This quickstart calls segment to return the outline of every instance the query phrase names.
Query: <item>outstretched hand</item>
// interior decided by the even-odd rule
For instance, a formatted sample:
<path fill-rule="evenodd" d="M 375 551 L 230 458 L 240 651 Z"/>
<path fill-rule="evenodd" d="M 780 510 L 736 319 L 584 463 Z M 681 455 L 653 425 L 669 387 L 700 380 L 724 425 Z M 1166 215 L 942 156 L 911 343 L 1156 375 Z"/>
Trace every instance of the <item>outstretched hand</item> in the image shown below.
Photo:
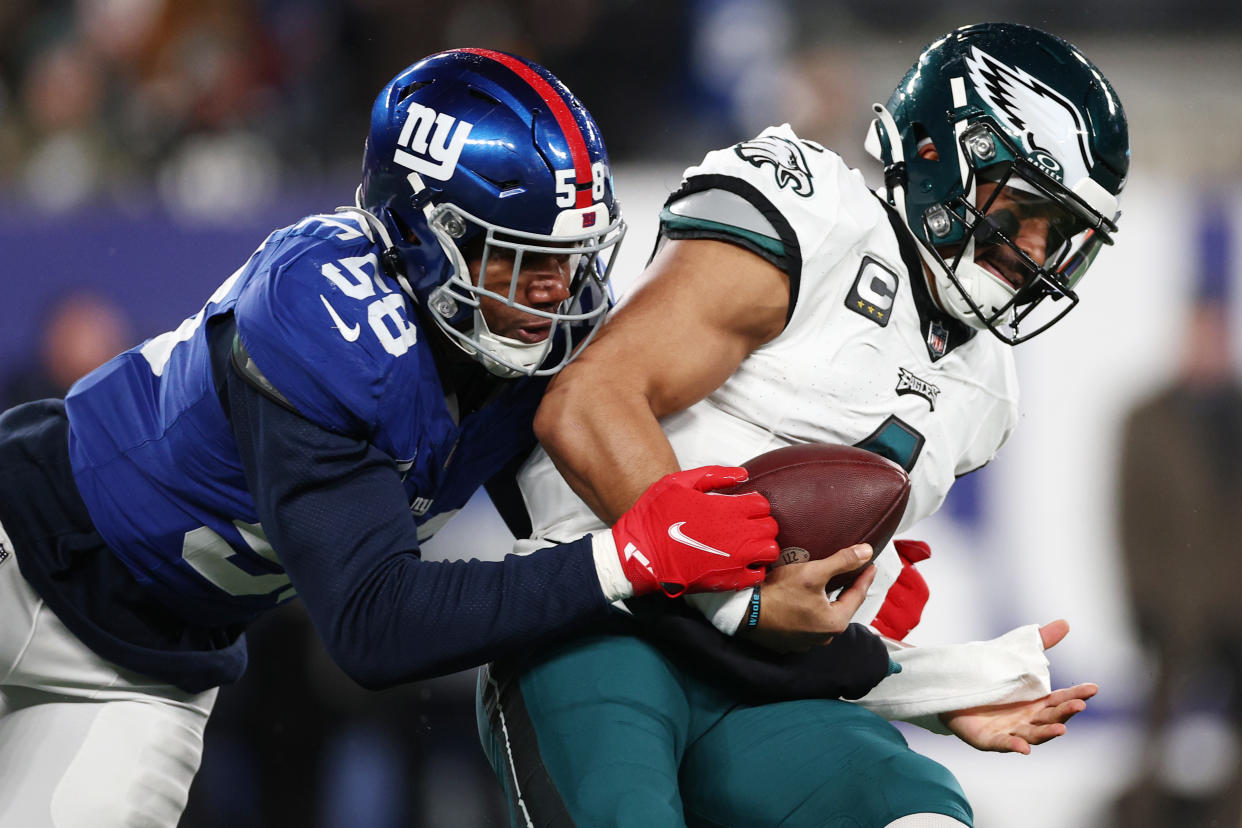
<path fill-rule="evenodd" d="M 1086 708 L 1086 702 L 1098 692 L 1098 686 L 1090 682 L 1055 691 L 1041 698 L 1029 701 L 983 706 L 945 713 L 940 716 L 947 727 L 963 741 L 980 750 L 1029 754 L 1032 746 L 1041 744 L 1065 734 L 1068 720 Z M 1056 620 L 1039 629 L 1045 651 L 1064 639 L 1070 628 L 1065 620 Z"/>

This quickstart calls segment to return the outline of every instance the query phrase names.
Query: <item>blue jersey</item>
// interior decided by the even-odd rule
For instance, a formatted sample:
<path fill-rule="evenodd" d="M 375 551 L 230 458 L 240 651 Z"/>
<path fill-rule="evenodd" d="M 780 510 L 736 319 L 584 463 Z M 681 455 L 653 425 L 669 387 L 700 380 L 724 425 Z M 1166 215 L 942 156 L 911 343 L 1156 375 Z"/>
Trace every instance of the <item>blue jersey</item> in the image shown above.
<path fill-rule="evenodd" d="M 217 398 L 207 333 L 213 318 L 232 312 L 241 341 L 259 369 L 300 415 L 332 432 L 364 438 L 396 462 L 422 539 L 515 453 L 531 443 L 530 421 L 540 388 L 526 380 L 511 384 L 505 403 L 490 405 L 458 425 L 448 407 L 427 341 L 415 323 L 410 301 L 378 265 L 377 250 L 350 215 L 319 215 L 273 233 L 249 260 L 219 287 L 200 311 L 175 328 L 117 357 L 76 384 L 65 399 L 70 425 L 70 456 L 76 484 L 101 536 L 141 581 L 162 592 L 196 624 L 219 625 L 240 622 L 296 594 L 258 519 L 229 425 Z"/>
<path fill-rule="evenodd" d="M 489 380 L 485 404 L 458 406 L 409 299 L 379 266 L 378 249 L 349 214 L 315 216 L 276 232 L 181 326 L 120 355 L 76 383 L 62 405 L 19 406 L 0 418 L 0 518 L 13 536 L 23 573 L 72 631 L 108 659 L 194 691 L 232 680 L 245 668 L 243 625 L 260 612 L 299 595 L 332 656 L 362 684 L 378 687 L 476 665 L 512 648 L 608 614 L 587 540 L 500 562 L 459 561 L 424 563 L 418 559 L 418 545 L 483 484 L 534 446 L 531 424 L 545 381 L 537 379 Z M 483 369 L 468 359 L 453 377 L 478 376 Z"/>

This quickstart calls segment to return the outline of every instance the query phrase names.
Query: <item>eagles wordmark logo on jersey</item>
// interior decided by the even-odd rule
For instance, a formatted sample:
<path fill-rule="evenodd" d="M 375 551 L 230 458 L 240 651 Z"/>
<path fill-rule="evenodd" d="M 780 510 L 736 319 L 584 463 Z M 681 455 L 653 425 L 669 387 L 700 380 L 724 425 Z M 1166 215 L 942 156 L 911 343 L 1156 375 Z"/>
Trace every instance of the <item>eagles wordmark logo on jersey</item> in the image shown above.
<path fill-rule="evenodd" d="M 767 164 L 772 166 L 776 182 L 780 188 L 788 188 L 802 197 L 810 197 L 813 193 L 813 186 L 808 164 L 799 145 L 788 139 L 772 136 L 763 136 L 739 144 L 734 147 L 735 154 L 757 168 Z"/>
<path fill-rule="evenodd" d="M 398 145 L 393 158 L 395 162 L 427 177 L 442 181 L 446 181 L 451 178 L 473 125 L 469 122 L 459 121 L 446 113 L 438 113 L 428 107 L 412 102 L 397 141 Z"/>
<path fill-rule="evenodd" d="M 905 367 L 899 367 L 899 379 L 895 390 L 898 396 L 912 394 L 922 397 L 928 401 L 931 411 L 935 410 L 936 401 L 940 393 L 939 387 L 915 375 Z"/>
<path fill-rule="evenodd" d="M 854 283 L 846 298 L 847 307 L 883 327 L 887 326 L 900 284 L 897 274 L 870 256 L 864 256 Z"/>

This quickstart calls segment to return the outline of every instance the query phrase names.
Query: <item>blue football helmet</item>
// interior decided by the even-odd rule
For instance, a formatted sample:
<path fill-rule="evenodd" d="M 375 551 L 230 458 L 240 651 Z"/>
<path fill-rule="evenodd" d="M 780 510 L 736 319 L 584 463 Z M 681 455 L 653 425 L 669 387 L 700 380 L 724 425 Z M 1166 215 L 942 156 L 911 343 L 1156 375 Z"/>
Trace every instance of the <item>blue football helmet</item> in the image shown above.
<path fill-rule="evenodd" d="M 590 114 L 565 86 L 546 69 L 520 57 L 483 49 L 456 49 L 433 55 L 406 68 L 384 87 L 374 103 L 356 204 L 377 218 L 388 235 L 384 263 L 448 338 L 498 376 L 545 375 L 557 372 L 594 333 L 611 303 L 608 280 L 624 230 L 602 137 Z M 569 296 L 552 310 L 524 305 L 517 291 L 524 258 L 561 256 L 570 270 Z M 492 333 L 484 316 L 484 298 L 550 322 L 549 336 L 539 342 L 525 342 Z M 513 263 L 507 291 L 486 288 L 482 279 L 492 259 Z M 471 274 L 468 261 L 481 259 L 477 277 Z"/>
<path fill-rule="evenodd" d="M 867 135 L 867 150 L 884 164 L 886 194 L 918 242 L 937 301 L 945 311 L 976 329 L 986 329 L 1012 345 L 1046 330 L 1079 302 L 1075 288 L 1102 245 L 1111 244 L 1129 164 L 1129 143 L 1124 109 L 1104 75 L 1076 47 L 1046 32 L 1017 24 L 995 23 L 962 27 L 930 43 L 884 105 L 873 106 L 877 117 Z M 1046 227 L 1043 261 L 1036 261 L 1016 244 L 1024 214 L 1037 215 Z M 1003 260 L 1014 279 L 995 265 Z"/>

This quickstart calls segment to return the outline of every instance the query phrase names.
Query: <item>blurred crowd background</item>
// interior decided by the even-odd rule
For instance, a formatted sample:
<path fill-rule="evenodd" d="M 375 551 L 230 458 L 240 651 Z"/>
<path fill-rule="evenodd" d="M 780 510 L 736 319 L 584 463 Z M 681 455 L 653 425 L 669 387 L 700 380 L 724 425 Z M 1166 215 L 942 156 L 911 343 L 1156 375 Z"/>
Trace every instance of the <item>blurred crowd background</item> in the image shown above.
<path fill-rule="evenodd" d="M 100 200 L 124 204 L 156 196 L 168 207 L 200 217 L 231 218 L 259 209 L 289 188 L 302 190 L 353 175 L 371 100 L 380 86 L 411 59 L 454 45 L 481 44 L 535 58 L 567 80 L 600 122 L 615 162 L 675 161 L 775 120 L 792 120 L 830 145 L 855 145 L 871 90 L 884 91 L 896 80 L 890 76 L 931 36 L 967 21 L 1005 18 L 1030 22 L 1085 39 L 1104 66 L 1116 50 L 1153 49 L 1151 71 L 1179 45 L 1182 57 L 1170 69 L 1192 60 L 1217 77 L 1195 95 L 1229 90 L 1230 66 L 1216 63 L 1217 51 L 1236 54 L 1242 7 L 1227 0 L 1097 0 L 1080 4 L 1011 0 L 927 4 L 800 0 L 458 0 L 6 0 L 0 12 L 0 176 L 6 193 L 43 210 L 62 210 Z M 1157 98 L 1170 94 L 1181 71 L 1141 77 Z M 1146 90 L 1128 75 L 1131 109 L 1144 110 Z M 1237 116 L 1242 104 L 1234 94 L 1226 107 Z"/>
<path fill-rule="evenodd" d="M 1077 43 L 1108 75 L 1129 113 L 1134 161 L 1117 246 L 1103 255 L 1082 289 L 1083 305 L 1052 332 L 1018 350 L 1024 396 L 1022 427 L 994 464 L 964 480 L 924 533 L 936 552 L 927 567 L 933 598 L 915 644 L 988 638 L 1017 625 L 1067 617 L 1075 630 L 1051 656 L 1057 684 L 1096 680 L 1104 689 L 1068 735 L 1026 757 L 979 754 L 943 737 L 907 731 L 913 742 L 954 769 L 974 802 L 980 827 L 1242 826 L 1242 614 L 1236 601 L 1242 516 L 1242 396 L 1237 379 L 1242 175 L 1242 4 L 1228 0 L 1129 0 L 879 3 L 862 0 L 417 0 L 5 0 L 0 10 L 0 406 L 59 394 L 95 364 L 191 315 L 272 229 L 352 199 L 372 97 L 405 64 L 444 47 L 476 45 L 519 53 L 548 66 L 586 102 L 605 136 L 631 229 L 618 270 L 623 287 L 649 253 L 660 200 L 703 153 L 785 120 L 877 178 L 860 148 L 872 101 L 883 101 L 926 41 L 958 25 L 995 18 L 1031 23 Z M 357 689 L 325 658 L 296 602 L 254 627 L 248 675 L 222 693 L 183 826 L 502 826 L 500 801 L 474 737 L 471 673 L 377 694 Z M 499 557 L 511 541 L 486 503 L 478 500 L 430 544 L 428 555 Z"/>

